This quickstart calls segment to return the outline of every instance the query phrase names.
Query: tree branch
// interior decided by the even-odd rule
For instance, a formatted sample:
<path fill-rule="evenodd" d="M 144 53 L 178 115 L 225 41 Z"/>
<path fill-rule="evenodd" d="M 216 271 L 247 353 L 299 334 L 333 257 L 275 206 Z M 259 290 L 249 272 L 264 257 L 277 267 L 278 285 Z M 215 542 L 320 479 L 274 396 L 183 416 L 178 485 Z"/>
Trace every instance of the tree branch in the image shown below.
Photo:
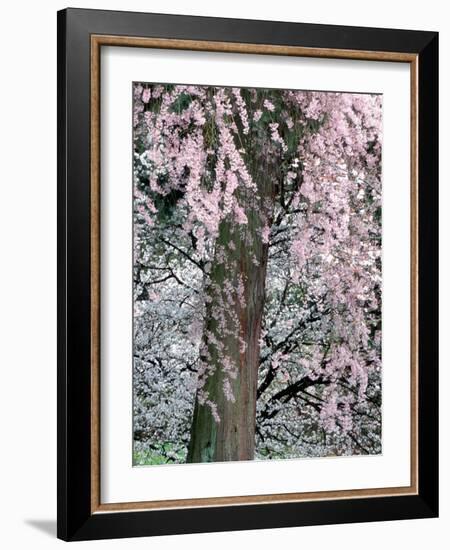
<path fill-rule="evenodd" d="M 192 263 L 195 265 L 204 272 L 204 269 L 203 262 L 195 260 L 186 252 L 182 249 L 176 245 L 167 240 L 162 237 L 159 237 L 162 242 L 169 246 L 170 246 L 176 250 Z"/>

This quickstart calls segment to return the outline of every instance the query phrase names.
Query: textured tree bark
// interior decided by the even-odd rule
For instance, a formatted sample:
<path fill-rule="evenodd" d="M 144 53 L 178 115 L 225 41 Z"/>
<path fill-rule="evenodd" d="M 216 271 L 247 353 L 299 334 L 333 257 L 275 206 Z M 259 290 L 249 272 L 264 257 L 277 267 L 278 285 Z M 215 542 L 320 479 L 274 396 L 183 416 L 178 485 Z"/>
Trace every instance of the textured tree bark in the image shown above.
<path fill-rule="evenodd" d="M 259 166 L 258 200 L 246 209 L 247 220 L 244 237 L 235 222 L 222 222 L 216 247 L 216 256 L 211 271 L 211 288 L 205 290 L 208 296 L 207 315 L 204 332 L 215 335 L 225 353 L 237 367 L 237 377 L 232 381 L 221 365 L 220 353 L 215 346 L 208 345 L 209 340 L 205 338 L 205 345 L 208 349 L 208 363 L 212 370 L 203 388 L 216 406 L 220 422 L 215 419 L 210 406 L 200 403 L 197 395 L 194 411 L 187 462 L 200 462 L 248 460 L 254 459 L 257 382 L 260 357 L 260 338 L 265 296 L 265 285 L 268 255 L 268 245 L 261 237 L 262 227 L 271 222 L 274 194 L 274 184 L 264 171 L 265 166 Z M 220 310 L 223 306 L 223 290 L 229 282 L 236 288 L 240 280 L 243 284 L 245 304 L 236 299 L 227 317 L 234 319 L 233 331 L 223 330 L 224 323 L 220 321 Z M 227 399 L 223 388 L 228 378 L 235 401 Z M 223 250 L 227 250 L 225 263 L 220 255 Z"/>

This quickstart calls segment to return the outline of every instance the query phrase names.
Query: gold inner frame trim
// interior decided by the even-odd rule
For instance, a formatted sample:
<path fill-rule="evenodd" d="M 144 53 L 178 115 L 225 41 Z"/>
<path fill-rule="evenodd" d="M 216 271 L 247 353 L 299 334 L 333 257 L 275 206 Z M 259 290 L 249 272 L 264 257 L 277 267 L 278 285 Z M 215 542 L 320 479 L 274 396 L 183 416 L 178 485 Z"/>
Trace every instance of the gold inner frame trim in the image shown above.
<path fill-rule="evenodd" d="M 182 508 L 193 508 L 275 503 L 366 498 L 412 495 L 418 494 L 418 292 L 418 55 L 407 53 L 337 49 L 206 41 L 102 35 L 91 35 L 90 96 L 91 125 L 90 129 L 91 237 L 91 437 L 91 513 L 116 512 L 138 510 L 156 510 Z M 410 198 L 411 250 L 410 282 L 411 286 L 411 387 L 410 393 L 411 411 L 411 424 L 410 486 L 396 487 L 240 496 L 111 503 L 101 503 L 100 481 L 100 306 L 100 194 L 101 190 L 100 161 L 100 91 L 101 82 L 100 63 L 101 46 L 133 47 L 232 53 L 362 60 L 409 63 L 410 67 L 410 82 L 411 186 Z"/>

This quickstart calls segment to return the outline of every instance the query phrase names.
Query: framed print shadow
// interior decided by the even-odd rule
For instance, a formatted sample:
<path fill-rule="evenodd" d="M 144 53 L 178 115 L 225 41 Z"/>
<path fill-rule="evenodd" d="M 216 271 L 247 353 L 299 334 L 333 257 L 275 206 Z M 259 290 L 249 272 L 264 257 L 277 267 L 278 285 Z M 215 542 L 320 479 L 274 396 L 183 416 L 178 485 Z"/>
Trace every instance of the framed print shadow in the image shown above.
<path fill-rule="evenodd" d="M 438 34 L 429 32 L 76 9 L 58 11 L 58 538 L 76 540 L 438 517 Z"/>

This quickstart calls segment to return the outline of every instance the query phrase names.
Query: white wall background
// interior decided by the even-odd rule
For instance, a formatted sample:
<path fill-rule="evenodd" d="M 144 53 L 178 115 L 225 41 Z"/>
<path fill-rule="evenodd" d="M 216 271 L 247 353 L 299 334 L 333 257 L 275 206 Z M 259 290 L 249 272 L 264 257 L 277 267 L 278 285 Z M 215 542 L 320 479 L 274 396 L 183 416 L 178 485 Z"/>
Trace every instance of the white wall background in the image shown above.
<path fill-rule="evenodd" d="M 0 539 L 2 547 L 12 550 L 22 548 L 45 549 L 63 545 L 55 537 L 56 497 L 56 10 L 66 7 L 64 2 L 49 0 L 42 3 L 26 1 L 3 4 L 0 40 L 0 159 L 0 245 L 1 257 L 0 280 L 0 441 Z M 441 63 L 441 282 L 450 280 L 449 244 L 450 218 L 445 208 L 450 202 L 449 169 L 446 161 L 450 144 L 448 129 L 450 86 L 450 20 L 443 1 L 438 0 L 399 2 L 384 0 L 369 3 L 356 0 L 309 2 L 228 0 L 223 4 L 212 1 L 158 0 L 147 2 L 132 0 L 80 1 L 75 6 L 82 7 L 247 18 L 433 30 L 440 31 Z M 446 310 L 450 305 L 448 285 L 442 284 L 441 292 L 441 519 L 429 520 L 193 535 L 83 543 L 83 547 L 134 548 L 174 549 L 243 547 L 265 549 L 284 546 L 293 548 L 376 549 L 400 545 L 409 549 L 442 548 L 450 536 L 450 479 L 448 466 L 450 450 L 449 401 L 443 392 L 450 384 L 449 355 L 446 343 L 450 327 Z"/>

